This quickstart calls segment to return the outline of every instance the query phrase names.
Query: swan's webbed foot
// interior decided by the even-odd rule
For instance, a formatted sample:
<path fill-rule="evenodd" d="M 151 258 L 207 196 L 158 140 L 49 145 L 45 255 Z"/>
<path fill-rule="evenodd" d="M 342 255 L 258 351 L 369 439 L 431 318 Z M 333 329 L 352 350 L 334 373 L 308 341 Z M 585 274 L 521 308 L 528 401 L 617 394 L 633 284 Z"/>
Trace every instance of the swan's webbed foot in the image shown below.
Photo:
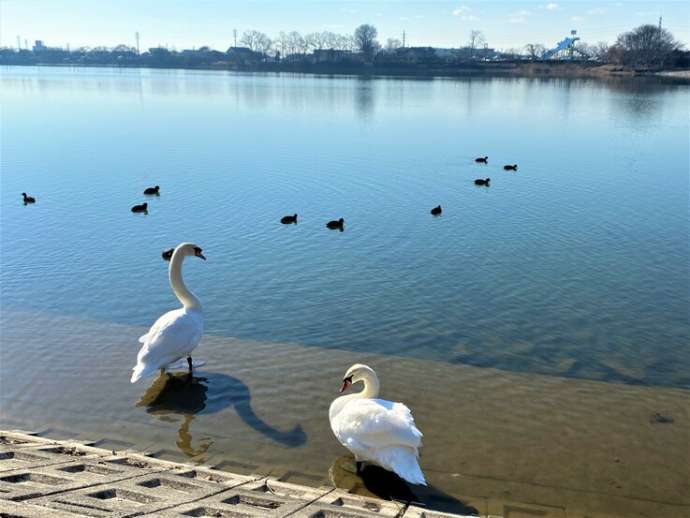
<path fill-rule="evenodd" d="M 363 462 L 361 461 L 356 461 L 355 464 L 356 469 L 356 473 L 357 475 L 361 475 L 362 471 Z"/>

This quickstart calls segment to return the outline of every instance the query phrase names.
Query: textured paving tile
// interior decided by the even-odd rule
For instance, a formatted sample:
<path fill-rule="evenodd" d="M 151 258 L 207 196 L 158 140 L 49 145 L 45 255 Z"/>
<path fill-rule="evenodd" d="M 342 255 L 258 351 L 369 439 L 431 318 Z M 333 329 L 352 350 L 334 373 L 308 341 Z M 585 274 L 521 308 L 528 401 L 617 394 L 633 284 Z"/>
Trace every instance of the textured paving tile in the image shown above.
<path fill-rule="evenodd" d="M 406 510 L 402 517 L 403 518 L 465 518 L 465 517 L 455 514 L 450 514 L 431 510 L 415 506 L 409 506 Z M 484 518 L 501 518 L 503 517 L 497 516 L 487 516 Z M 468 515 L 466 518 L 470 518 Z M 470 517 L 473 518 L 477 518 L 475 517 Z"/>
<path fill-rule="evenodd" d="M 181 464 L 139 454 L 128 450 L 118 451 L 94 447 L 93 444 L 114 445 L 117 441 L 102 440 L 98 443 L 68 440 L 58 441 L 21 433 L 0 431 L 0 516 L 30 518 L 47 516 L 61 518 L 79 516 L 126 518 L 137 516 L 185 517 L 200 516 L 243 518 L 261 517 L 272 518 L 365 518 L 369 517 L 396 518 L 442 518 L 457 516 L 408 507 L 404 504 L 354 495 L 331 487 L 311 487 L 259 475 L 241 475 L 218 469 Z M 299 475 L 288 471 L 284 476 L 295 477 Z"/>
<path fill-rule="evenodd" d="M 303 500 L 262 490 L 263 485 L 251 484 L 245 484 L 237 487 L 228 489 L 218 494 L 167 510 L 164 514 L 156 513 L 157 516 L 175 517 L 194 516 L 264 517 L 274 518 L 292 515 L 306 504 Z"/>
<path fill-rule="evenodd" d="M 7 501 L 0 501 L 0 516 L 4 517 L 13 518 L 76 518 L 78 515 L 72 513 L 56 510 L 47 510 L 46 508 L 25 503 L 19 503 Z"/>
<path fill-rule="evenodd" d="M 399 516 L 404 512 L 406 505 L 402 503 L 386 501 L 379 499 L 353 495 L 344 490 L 333 489 L 300 512 L 299 516 L 320 516 L 319 513 L 351 513 L 364 513 L 365 517 L 372 514 L 383 517 L 395 517 Z"/>

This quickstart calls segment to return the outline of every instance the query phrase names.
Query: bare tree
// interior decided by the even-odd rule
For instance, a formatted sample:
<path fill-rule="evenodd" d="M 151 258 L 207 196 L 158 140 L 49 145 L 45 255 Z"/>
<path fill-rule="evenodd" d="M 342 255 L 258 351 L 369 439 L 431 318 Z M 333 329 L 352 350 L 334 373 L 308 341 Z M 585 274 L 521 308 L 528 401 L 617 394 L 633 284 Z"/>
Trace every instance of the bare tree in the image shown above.
<path fill-rule="evenodd" d="M 649 24 L 640 26 L 619 36 L 615 45 L 620 60 L 626 65 L 649 67 L 662 67 L 668 60 L 673 52 L 683 47 L 668 30 Z"/>
<path fill-rule="evenodd" d="M 401 47 L 402 43 L 399 39 L 395 38 L 388 38 L 386 43 L 385 48 L 388 51 L 393 51 Z"/>
<path fill-rule="evenodd" d="M 357 51 L 358 49 L 357 43 L 353 35 L 339 35 L 339 47 L 341 50 L 345 50 L 353 52 Z"/>
<path fill-rule="evenodd" d="M 537 44 L 532 43 L 525 45 L 525 52 L 530 59 L 534 60 L 538 59 L 542 59 L 546 50 L 544 44 Z"/>
<path fill-rule="evenodd" d="M 610 48 L 607 42 L 601 41 L 594 46 L 594 58 L 600 61 L 607 61 Z"/>
<path fill-rule="evenodd" d="M 263 33 L 259 33 L 256 40 L 255 45 L 255 50 L 264 54 L 268 53 L 272 45 L 272 41 L 267 35 Z"/>
<path fill-rule="evenodd" d="M 303 54 L 307 52 L 308 48 L 305 40 L 299 32 L 295 31 L 291 31 L 287 37 L 288 42 L 289 54 Z"/>
<path fill-rule="evenodd" d="M 277 54 L 281 57 L 285 57 L 288 53 L 288 38 L 285 32 L 281 31 L 277 37 L 273 41 L 273 48 Z"/>
<path fill-rule="evenodd" d="M 356 28 L 354 35 L 354 41 L 357 49 L 363 53 L 367 59 L 371 60 L 375 54 L 379 47 L 379 45 L 376 39 L 378 34 L 377 30 L 374 26 L 367 24 L 363 24 Z"/>
<path fill-rule="evenodd" d="M 304 38 L 306 46 L 313 51 L 323 49 L 325 45 L 324 33 L 314 32 L 316 33 L 311 33 L 307 34 Z"/>
<path fill-rule="evenodd" d="M 271 39 L 265 34 L 255 30 L 245 31 L 240 39 L 240 43 L 245 46 L 256 52 L 266 53 L 271 48 Z"/>
<path fill-rule="evenodd" d="M 468 42 L 468 46 L 470 49 L 470 53 L 473 57 L 475 53 L 475 49 L 479 48 L 485 44 L 486 40 L 482 32 L 478 30 L 471 30 Z"/>
<path fill-rule="evenodd" d="M 329 31 L 325 31 L 321 33 L 323 48 L 332 49 L 337 49 L 337 41 L 338 35 Z"/>

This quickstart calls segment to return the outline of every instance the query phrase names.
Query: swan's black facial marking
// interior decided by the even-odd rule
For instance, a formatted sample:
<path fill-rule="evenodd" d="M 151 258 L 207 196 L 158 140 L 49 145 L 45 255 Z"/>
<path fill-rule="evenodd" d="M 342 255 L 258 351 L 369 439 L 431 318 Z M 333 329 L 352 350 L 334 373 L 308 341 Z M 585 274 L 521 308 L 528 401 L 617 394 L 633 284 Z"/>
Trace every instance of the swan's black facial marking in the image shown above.
<path fill-rule="evenodd" d="M 352 375 L 343 379 L 343 383 L 339 391 L 341 393 L 348 389 L 352 384 L 353 377 Z"/>
<path fill-rule="evenodd" d="M 200 247 L 194 247 L 194 255 L 204 260 L 206 260 L 206 257 L 203 255 L 202 250 Z"/>
<path fill-rule="evenodd" d="M 161 257 L 162 255 L 163 260 L 168 261 L 170 261 L 172 257 L 174 250 L 174 248 L 172 248 L 162 252 Z"/>

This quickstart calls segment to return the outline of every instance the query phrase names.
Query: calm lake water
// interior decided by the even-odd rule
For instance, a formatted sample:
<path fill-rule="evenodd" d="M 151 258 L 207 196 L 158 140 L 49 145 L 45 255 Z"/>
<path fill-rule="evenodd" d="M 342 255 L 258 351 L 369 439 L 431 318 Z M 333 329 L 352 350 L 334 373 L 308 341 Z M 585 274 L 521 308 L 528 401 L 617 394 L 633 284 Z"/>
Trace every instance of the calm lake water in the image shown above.
<path fill-rule="evenodd" d="M 406 400 L 426 435 L 423 464 L 433 485 L 478 509 L 477 499 L 543 502 L 515 485 L 510 498 L 484 485 L 459 484 L 457 476 L 500 477 L 529 486 L 538 482 L 532 467 L 587 462 L 585 470 L 559 472 L 564 486 L 544 500 L 557 507 L 579 501 L 578 508 L 635 517 L 637 498 L 690 506 L 686 463 L 672 471 L 676 478 L 646 481 L 655 458 L 668 475 L 668 465 L 690 459 L 687 445 L 690 372 L 689 86 L 655 80 L 614 81 L 513 79 L 377 79 L 184 71 L 6 67 L 1 70 L 1 213 L 2 419 L 14 426 L 57 429 L 159 448 L 205 461 L 223 457 L 292 467 L 319 480 L 343 451 L 330 435 L 326 412 L 343 373 L 352 362 L 368 358 L 382 376 L 383 397 Z M 204 304 L 206 335 L 196 355 L 207 360 L 197 393 L 173 394 L 161 408 L 143 396 L 152 379 L 131 387 L 128 378 L 138 350 L 137 338 L 160 314 L 176 307 L 160 252 L 184 240 L 200 244 L 209 260 L 185 263 L 185 279 Z M 606 459 L 581 454 L 607 443 L 598 435 L 635 438 L 625 451 L 640 462 L 642 491 L 628 469 L 618 476 L 625 493 L 603 504 L 565 494 L 566 489 L 586 493 L 594 472 L 605 472 Z M 553 442 L 556 458 L 532 455 L 511 463 L 527 434 L 531 446 Z M 648 415 L 657 411 L 675 414 L 656 447 Z M 578 421 L 589 440 L 563 447 L 562 423 Z M 161 197 L 149 198 L 149 215 L 133 215 L 128 208 L 144 201 L 143 188 L 160 184 Z M 573 399 L 569 409 L 550 399 L 554 383 Z M 326 230 L 326 221 L 344 217 L 345 232 Z M 210 445 L 201 450 L 184 439 L 195 433 Z M 298 225 L 279 225 L 282 215 L 299 213 Z M 32 207 L 21 204 L 23 190 L 38 198 Z M 490 188 L 475 187 L 473 179 L 491 177 Z M 440 203 L 444 215 L 433 218 L 428 211 Z M 507 163 L 519 163 L 517 173 L 502 171 Z M 479 155 L 489 155 L 489 165 L 474 164 Z M 627 404 L 640 411 L 616 415 Z M 468 392 L 482 407 L 467 406 Z M 574 396 L 592 390 L 589 402 Z"/>

